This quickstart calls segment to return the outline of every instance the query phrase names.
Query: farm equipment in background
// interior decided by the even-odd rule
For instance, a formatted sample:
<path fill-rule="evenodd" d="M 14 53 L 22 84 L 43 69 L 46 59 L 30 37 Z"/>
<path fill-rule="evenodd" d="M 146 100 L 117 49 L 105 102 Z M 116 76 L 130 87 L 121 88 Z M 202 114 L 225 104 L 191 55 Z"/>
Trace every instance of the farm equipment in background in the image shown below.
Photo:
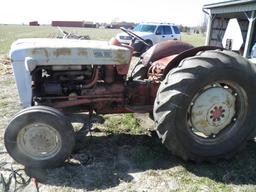
<path fill-rule="evenodd" d="M 156 126 L 156 130 L 163 144 L 174 154 L 185 160 L 191 160 L 197 162 L 231 158 L 251 137 L 255 129 L 253 119 L 256 113 L 255 66 L 237 53 L 212 46 L 204 46 L 195 48 L 190 44 L 179 41 L 167 41 L 154 45 L 143 54 L 133 70 L 130 76 L 127 76 L 132 57 L 133 47 L 128 45 L 123 45 L 114 38 L 109 42 L 62 39 L 21 39 L 12 44 L 10 54 L 15 78 L 21 103 L 25 109 L 16 114 L 10 122 L 5 132 L 4 140 L 7 151 L 16 161 L 26 166 L 39 168 L 60 166 L 71 153 L 75 143 L 74 130 L 67 116 L 74 113 L 83 112 L 102 114 L 123 113 L 152 113 Z M 136 35 L 132 37 L 142 42 Z M 128 31 L 129 35 L 134 35 Z"/>
<path fill-rule="evenodd" d="M 62 39 L 73 39 L 86 40 L 90 40 L 90 39 L 89 35 L 80 35 L 72 33 L 70 33 L 61 29 L 62 28 L 58 27 L 59 32 L 60 30 L 61 36 L 57 36 L 57 38 Z"/>

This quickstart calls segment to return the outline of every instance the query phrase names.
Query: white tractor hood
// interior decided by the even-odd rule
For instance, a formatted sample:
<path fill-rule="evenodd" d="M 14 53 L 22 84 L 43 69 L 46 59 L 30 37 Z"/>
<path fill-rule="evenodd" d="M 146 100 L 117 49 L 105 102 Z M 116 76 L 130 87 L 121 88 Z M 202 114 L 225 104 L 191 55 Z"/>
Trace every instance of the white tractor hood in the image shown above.
<path fill-rule="evenodd" d="M 129 64 L 131 57 L 131 53 L 129 49 L 122 47 L 113 45 L 109 45 L 108 42 L 103 41 L 85 40 L 61 39 L 35 38 L 29 39 L 20 39 L 14 42 L 11 47 L 10 53 L 10 57 L 13 62 L 24 61 L 28 58 L 36 65 L 100 65 L 113 64 L 117 65 L 124 64 Z"/>
<path fill-rule="evenodd" d="M 107 42 L 102 41 L 84 40 L 62 39 L 34 38 L 29 39 L 22 39 L 18 40 L 12 44 L 11 49 L 9 55 L 11 59 L 12 65 L 13 70 L 18 91 L 21 103 L 23 107 L 27 107 L 31 106 L 32 96 L 31 86 L 32 82 L 31 73 L 37 66 L 51 66 L 58 65 L 56 66 L 65 65 L 114 65 L 129 64 L 131 59 L 131 51 L 127 48 L 111 45 Z"/>

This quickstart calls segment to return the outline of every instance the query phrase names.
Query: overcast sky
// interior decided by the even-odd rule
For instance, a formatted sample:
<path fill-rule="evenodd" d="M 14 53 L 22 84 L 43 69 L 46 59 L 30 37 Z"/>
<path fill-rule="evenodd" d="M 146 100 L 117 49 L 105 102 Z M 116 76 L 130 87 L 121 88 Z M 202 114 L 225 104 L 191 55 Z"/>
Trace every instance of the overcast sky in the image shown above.
<path fill-rule="evenodd" d="M 125 0 L 89 0 L 91 1 L 83 0 L 1 0 L 0 23 L 16 24 L 27 23 L 30 21 L 36 20 L 43 24 L 50 24 L 52 20 L 70 20 L 102 22 L 120 21 L 145 22 L 169 22 L 191 26 L 199 25 L 202 21 L 203 16 L 202 5 L 217 2 L 225 0 Z"/>

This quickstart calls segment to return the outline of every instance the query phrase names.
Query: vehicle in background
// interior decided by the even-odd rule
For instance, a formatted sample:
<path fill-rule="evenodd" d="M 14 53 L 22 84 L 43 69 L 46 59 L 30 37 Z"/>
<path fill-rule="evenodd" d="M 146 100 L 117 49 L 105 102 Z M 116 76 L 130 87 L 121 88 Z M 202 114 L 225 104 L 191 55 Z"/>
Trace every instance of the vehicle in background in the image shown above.
<path fill-rule="evenodd" d="M 141 55 L 143 53 L 151 46 L 163 41 L 170 40 L 181 40 L 181 36 L 179 28 L 176 25 L 168 23 L 141 23 L 134 27 L 135 28 L 131 31 L 135 34 L 143 39 L 150 46 L 146 46 L 145 44 L 138 40 L 136 40 L 133 44 L 135 54 Z M 127 45 L 131 44 L 132 39 L 133 37 L 124 32 L 116 35 L 117 40 L 123 44 L 127 44 Z"/>

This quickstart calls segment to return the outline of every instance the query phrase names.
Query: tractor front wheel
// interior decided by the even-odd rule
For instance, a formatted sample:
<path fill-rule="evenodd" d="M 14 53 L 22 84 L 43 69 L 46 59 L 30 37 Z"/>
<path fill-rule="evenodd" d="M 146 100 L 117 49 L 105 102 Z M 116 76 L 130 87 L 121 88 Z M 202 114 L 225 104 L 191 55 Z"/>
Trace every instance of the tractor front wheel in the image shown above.
<path fill-rule="evenodd" d="M 62 113 L 52 108 L 48 107 L 42 107 L 38 106 L 28 108 L 16 114 L 9 124 L 5 132 L 4 139 L 6 148 L 11 157 L 18 162 L 28 167 L 39 168 L 49 168 L 61 166 L 65 160 L 71 153 L 75 143 L 75 140 L 73 128 L 71 124 L 65 117 Z"/>

